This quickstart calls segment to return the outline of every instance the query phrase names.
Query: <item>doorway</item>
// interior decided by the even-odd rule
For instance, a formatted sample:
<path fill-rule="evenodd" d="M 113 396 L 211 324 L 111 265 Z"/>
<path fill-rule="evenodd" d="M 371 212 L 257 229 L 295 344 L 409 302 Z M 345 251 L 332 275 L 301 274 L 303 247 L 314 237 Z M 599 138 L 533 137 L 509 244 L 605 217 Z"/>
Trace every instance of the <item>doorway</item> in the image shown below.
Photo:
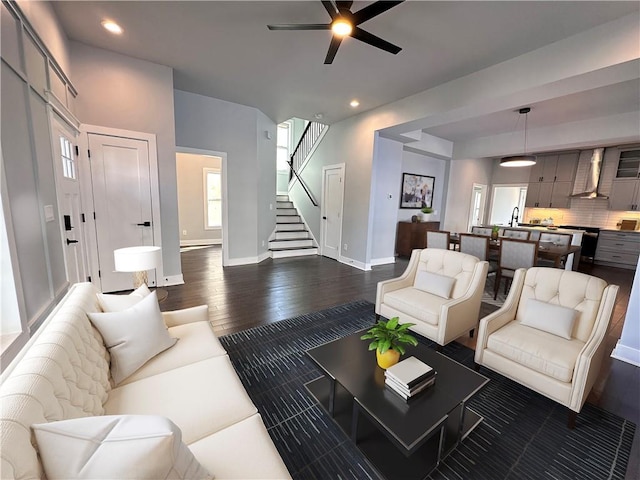
<path fill-rule="evenodd" d="M 487 185 L 473 183 L 470 210 L 468 219 L 467 232 L 471 232 L 471 227 L 482 225 L 484 222 L 487 192 Z"/>
<path fill-rule="evenodd" d="M 90 247 L 89 252 L 93 282 L 104 292 L 129 290 L 133 287 L 131 273 L 116 272 L 113 254 L 115 249 L 134 246 L 161 246 L 161 226 L 159 206 L 158 173 L 155 135 L 94 126 L 83 126 L 81 130 L 86 134 L 86 145 L 89 157 L 87 182 L 90 186 L 86 208 Z M 157 286 L 157 278 L 163 278 L 162 263 L 157 270 L 148 272 L 148 286 Z"/>
<path fill-rule="evenodd" d="M 321 214 L 321 255 L 337 260 L 340 254 L 340 250 L 342 227 L 345 164 L 340 164 L 323 167 L 322 193 Z"/>
<path fill-rule="evenodd" d="M 520 184 L 516 185 L 504 185 L 494 186 L 492 195 L 490 217 L 490 225 L 509 225 L 517 207 L 517 213 L 518 219 L 515 226 L 517 226 L 517 222 L 522 220 L 524 216 L 524 212 L 527 189 L 527 184 Z"/>

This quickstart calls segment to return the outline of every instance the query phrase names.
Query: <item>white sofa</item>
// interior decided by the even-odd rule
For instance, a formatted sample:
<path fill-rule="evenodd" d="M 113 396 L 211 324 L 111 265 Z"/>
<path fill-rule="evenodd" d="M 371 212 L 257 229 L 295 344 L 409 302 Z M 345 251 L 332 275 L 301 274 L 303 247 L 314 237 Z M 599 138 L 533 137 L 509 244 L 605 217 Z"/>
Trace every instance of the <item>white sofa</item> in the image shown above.
<path fill-rule="evenodd" d="M 501 374 L 569 408 L 569 427 L 574 428 L 577 413 L 579 413 L 599 373 L 607 348 L 605 340 L 619 286 L 609 285 L 602 279 L 581 273 L 554 268 L 534 267 L 516 271 L 509 294 L 503 306 L 480 321 L 475 354 L 475 362 Z"/>
<path fill-rule="evenodd" d="M 89 283 L 75 284 L 18 356 L 6 369 L 0 380 L 1 477 L 20 479 L 45 478 L 30 425 L 89 416 L 132 414 L 157 415 L 169 418 L 182 430 L 182 439 L 203 467 L 217 478 L 270 479 L 291 478 L 272 441 L 257 410 L 244 389 L 223 347 L 214 334 L 208 321 L 207 305 L 162 314 L 170 335 L 179 339 L 173 347 L 157 355 L 115 388 L 110 377 L 109 354 L 100 335 L 87 318 L 87 312 L 99 312 L 95 286 Z"/>
<path fill-rule="evenodd" d="M 410 329 L 442 346 L 476 328 L 489 264 L 471 255 L 449 250 L 427 248 L 423 250 L 414 250 L 404 273 L 399 277 L 378 283 L 377 290 L 375 311 L 378 317 L 381 315 L 387 318 L 399 317 L 400 323 L 415 323 Z M 419 272 L 428 272 L 428 278 L 425 285 L 420 284 Z M 448 292 L 442 292 L 439 286 L 445 283 L 449 284 Z"/>

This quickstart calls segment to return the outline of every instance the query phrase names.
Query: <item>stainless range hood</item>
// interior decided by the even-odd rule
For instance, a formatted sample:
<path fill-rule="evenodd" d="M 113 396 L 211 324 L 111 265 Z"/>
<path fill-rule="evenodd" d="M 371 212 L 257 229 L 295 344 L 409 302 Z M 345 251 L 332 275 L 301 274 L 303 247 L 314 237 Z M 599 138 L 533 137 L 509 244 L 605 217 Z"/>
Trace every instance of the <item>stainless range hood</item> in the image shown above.
<path fill-rule="evenodd" d="M 570 195 L 570 198 L 574 198 L 597 199 L 595 198 L 606 199 L 610 197 L 599 193 L 598 190 L 603 160 L 604 148 L 595 148 L 592 155 L 590 168 L 588 173 L 585 187 L 583 191 L 579 193 Z"/>

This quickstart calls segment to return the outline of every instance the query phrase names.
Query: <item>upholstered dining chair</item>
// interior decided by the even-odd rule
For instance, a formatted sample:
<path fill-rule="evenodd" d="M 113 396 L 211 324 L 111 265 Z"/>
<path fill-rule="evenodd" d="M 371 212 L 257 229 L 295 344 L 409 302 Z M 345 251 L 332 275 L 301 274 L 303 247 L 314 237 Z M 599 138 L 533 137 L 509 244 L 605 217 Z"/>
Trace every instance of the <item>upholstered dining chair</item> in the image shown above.
<path fill-rule="evenodd" d="M 383 316 L 388 319 L 398 316 L 401 323 L 415 323 L 411 330 L 437 343 L 441 347 L 466 333 L 471 333 L 477 326 L 480 307 L 486 279 L 488 265 L 486 261 L 480 261 L 477 257 L 450 250 L 429 248 L 413 251 L 408 265 L 405 271 L 400 277 L 384 281 L 378 283 L 375 308 L 376 318 Z"/>
<path fill-rule="evenodd" d="M 478 235 L 490 237 L 492 232 L 492 228 L 490 227 L 472 226 L 471 229 L 471 233 L 475 235 Z"/>
<path fill-rule="evenodd" d="M 426 248 L 435 248 L 449 250 L 450 244 L 450 232 L 446 231 L 427 231 L 427 237 Z"/>
<path fill-rule="evenodd" d="M 505 294 L 506 294 L 509 282 L 513 277 L 516 270 L 520 268 L 529 268 L 535 266 L 537 260 L 538 242 L 534 241 L 502 238 L 501 242 L 499 255 L 497 272 L 494 287 L 494 299 L 496 299 L 501 280 L 505 277 Z"/>
<path fill-rule="evenodd" d="M 577 272 L 551 268 L 534 267 L 527 270 L 521 269 L 516 270 L 508 297 L 502 307 L 480 320 L 475 353 L 476 370 L 482 365 L 569 408 L 569 428 L 573 428 L 577 417 L 596 380 L 603 360 L 608 352 L 605 341 L 618 289 L 618 285 L 607 285 L 603 279 Z"/>
<path fill-rule="evenodd" d="M 528 240 L 530 239 L 531 232 L 527 230 L 521 230 L 505 228 L 502 233 L 502 237 L 513 239 Z"/>
<path fill-rule="evenodd" d="M 459 235 L 460 252 L 475 256 L 482 261 L 489 261 L 489 237 L 484 235 L 464 234 Z M 497 268 L 496 264 L 489 262 L 488 273 L 496 272 Z"/>
<path fill-rule="evenodd" d="M 541 232 L 539 239 L 539 246 L 542 246 L 552 244 L 555 246 L 570 246 L 572 239 L 572 235 L 570 234 L 559 233 Z M 553 260 L 545 259 L 538 259 L 536 266 L 555 267 L 555 263 Z"/>

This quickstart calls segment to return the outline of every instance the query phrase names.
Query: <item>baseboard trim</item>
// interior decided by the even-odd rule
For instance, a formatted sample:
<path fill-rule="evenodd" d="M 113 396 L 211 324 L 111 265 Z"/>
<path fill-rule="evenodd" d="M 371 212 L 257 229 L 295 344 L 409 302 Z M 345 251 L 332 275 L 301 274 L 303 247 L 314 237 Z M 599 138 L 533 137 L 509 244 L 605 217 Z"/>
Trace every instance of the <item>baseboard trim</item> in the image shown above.
<path fill-rule="evenodd" d="M 272 257 L 271 252 L 269 251 L 268 251 L 261 253 L 257 258 L 257 263 L 259 263 L 267 259 Z"/>
<path fill-rule="evenodd" d="M 342 256 L 344 255 L 339 255 L 338 260 L 339 262 L 353 267 L 364 271 L 368 271 L 371 270 L 371 264 L 367 264 L 362 262 L 357 261 L 348 257 Z"/>
<path fill-rule="evenodd" d="M 237 258 L 229 259 L 227 264 L 225 265 L 228 266 L 239 266 L 243 265 L 256 264 L 260 261 L 258 256 L 253 256 L 255 257 L 251 257 Z M 267 254 L 268 256 L 268 251 Z"/>
<path fill-rule="evenodd" d="M 165 286 L 180 285 L 184 284 L 183 274 L 179 274 L 177 275 L 167 276 L 163 277 L 162 281 L 163 282 L 157 286 Z"/>
<path fill-rule="evenodd" d="M 370 265 L 373 266 L 390 264 L 394 264 L 395 262 L 395 257 L 388 257 L 386 258 L 373 259 L 370 261 Z"/>
<path fill-rule="evenodd" d="M 191 246 L 214 245 L 222 245 L 222 239 L 196 239 L 194 240 L 180 240 L 180 246 L 183 247 Z"/>
<path fill-rule="evenodd" d="M 631 364 L 635 366 L 640 367 L 640 350 L 632 348 L 628 346 L 621 344 L 619 340 L 616 346 L 611 354 L 611 357 L 624 362 Z"/>

